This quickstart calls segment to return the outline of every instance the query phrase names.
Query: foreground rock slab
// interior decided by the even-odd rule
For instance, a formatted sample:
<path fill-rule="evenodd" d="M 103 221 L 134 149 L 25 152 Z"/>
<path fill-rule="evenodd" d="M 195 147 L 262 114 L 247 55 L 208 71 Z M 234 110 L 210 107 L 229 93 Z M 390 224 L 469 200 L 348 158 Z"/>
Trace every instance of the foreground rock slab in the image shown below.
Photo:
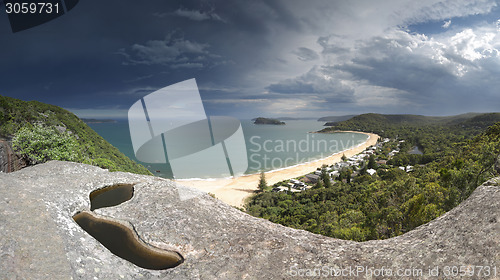
<path fill-rule="evenodd" d="M 445 275 L 453 272 L 453 267 L 475 268 L 474 275 L 465 279 L 500 279 L 500 189 L 498 181 L 492 180 L 480 187 L 461 205 L 437 219 L 404 235 L 386 240 L 359 243 L 335 239 L 285 227 L 250 216 L 201 192 L 178 185 L 171 181 L 155 177 L 108 171 L 88 165 L 55 161 L 7 174 L 0 174 L 0 279 L 295 279 L 306 278 L 392 279 L 430 279 L 459 278 Z M 149 270 L 138 267 L 114 255 L 72 221 L 72 216 L 79 211 L 90 210 L 89 192 L 115 184 L 134 184 L 134 196 L 120 205 L 95 210 L 95 214 L 131 223 L 142 240 L 156 247 L 179 252 L 186 259 L 178 267 L 165 270 Z M 479 272 L 478 266 L 489 267 L 490 275 L 483 269 Z M 336 272 L 345 277 L 333 277 Z"/>

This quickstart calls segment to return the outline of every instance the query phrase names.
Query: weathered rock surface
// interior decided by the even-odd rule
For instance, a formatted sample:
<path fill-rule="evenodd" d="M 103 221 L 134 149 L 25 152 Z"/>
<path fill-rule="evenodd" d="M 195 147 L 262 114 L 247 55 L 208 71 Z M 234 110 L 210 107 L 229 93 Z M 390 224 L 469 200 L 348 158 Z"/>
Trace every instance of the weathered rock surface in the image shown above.
<path fill-rule="evenodd" d="M 12 172 L 19 170 L 27 166 L 27 163 L 16 154 L 13 151 L 10 143 L 8 140 L 0 138 L 0 171 L 5 173 Z"/>
<path fill-rule="evenodd" d="M 484 268 L 479 278 L 477 268 L 474 276 L 466 279 L 498 279 L 500 271 L 500 189 L 498 181 L 493 180 L 480 187 L 461 205 L 437 219 L 404 235 L 386 240 L 359 243 L 335 239 L 285 227 L 247 215 L 205 194 L 177 185 L 171 181 L 155 177 L 118 172 L 111 173 L 97 167 L 81 164 L 54 161 L 7 174 L 0 174 L 0 279 L 291 279 L 308 277 L 292 277 L 309 269 L 311 273 L 320 273 L 323 279 L 327 268 L 341 270 L 349 278 L 388 279 L 386 270 L 384 277 L 369 276 L 365 271 L 354 274 L 361 266 L 376 269 L 391 269 L 394 276 L 398 269 L 422 269 L 422 276 L 391 278 L 438 279 L 458 277 L 445 277 L 446 266 L 490 266 L 490 275 L 486 277 Z M 186 262 L 172 269 L 155 271 L 140 268 L 114 255 L 79 227 L 71 218 L 76 212 L 90 209 L 89 194 L 92 190 L 119 183 L 135 183 L 134 198 L 117 206 L 95 210 L 95 213 L 132 223 L 140 237 L 146 242 L 159 248 L 174 249 L 183 255 Z M 440 277 L 429 277 L 429 269 L 439 268 Z M 493 275 L 493 266 L 496 266 L 497 276 Z"/>
<path fill-rule="evenodd" d="M 495 163 L 495 167 L 494 165 L 495 170 L 499 175 L 500 173 L 500 154 L 497 158 L 496 162 Z"/>

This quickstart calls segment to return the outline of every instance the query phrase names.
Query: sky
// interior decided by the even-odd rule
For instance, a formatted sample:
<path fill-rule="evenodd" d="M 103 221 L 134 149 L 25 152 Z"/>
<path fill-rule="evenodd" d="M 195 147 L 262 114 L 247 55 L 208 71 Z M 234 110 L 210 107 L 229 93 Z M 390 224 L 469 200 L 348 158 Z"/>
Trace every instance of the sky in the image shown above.
<path fill-rule="evenodd" d="M 242 119 L 258 117 L 316 117 L 367 113 L 439 115 L 452 115 L 470 112 L 500 112 L 500 2 L 492 0 L 379 0 L 267 0 L 168 0 L 133 1 L 127 0 L 85 0 L 61 17 L 28 30 L 12 33 L 4 5 L 0 7 L 0 94 L 25 100 L 35 100 L 60 106 L 86 118 L 126 118 L 128 109 L 139 99 L 161 88 L 192 78 L 196 79 L 207 114 L 232 116 Z"/>

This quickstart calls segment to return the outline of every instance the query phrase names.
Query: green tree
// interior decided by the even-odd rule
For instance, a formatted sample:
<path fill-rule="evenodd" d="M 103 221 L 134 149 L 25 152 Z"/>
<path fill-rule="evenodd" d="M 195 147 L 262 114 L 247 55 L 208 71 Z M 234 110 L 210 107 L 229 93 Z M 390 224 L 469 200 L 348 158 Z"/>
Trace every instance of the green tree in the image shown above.
<path fill-rule="evenodd" d="M 368 166 L 366 165 L 362 165 L 364 166 L 360 169 L 359 174 L 360 175 L 366 175 L 367 173 Z"/>
<path fill-rule="evenodd" d="M 324 167 L 322 167 L 321 172 L 320 180 L 317 181 L 319 181 L 321 180 L 326 188 L 328 188 L 332 187 L 332 184 L 330 180 L 331 177 L 330 176 L 326 170 L 326 168 Z"/>
<path fill-rule="evenodd" d="M 369 169 L 376 169 L 377 165 L 375 160 L 375 156 L 373 154 L 369 156 L 369 159 L 367 167 Z"/>
<path fill-rule="evenodd" d="M 315 185 L 314 184 L 314 189 L 320 189 L 324 188 L 324 186 L 321 179 L 318 179 Z"/>
<path fill-rule="evenodd" d="M 259 181 L 258 188 L 259 192 L 263 192 L 268 188 L 267 183 L 265 177 L 265 173 L 263 172 L 261 172 Z"/>

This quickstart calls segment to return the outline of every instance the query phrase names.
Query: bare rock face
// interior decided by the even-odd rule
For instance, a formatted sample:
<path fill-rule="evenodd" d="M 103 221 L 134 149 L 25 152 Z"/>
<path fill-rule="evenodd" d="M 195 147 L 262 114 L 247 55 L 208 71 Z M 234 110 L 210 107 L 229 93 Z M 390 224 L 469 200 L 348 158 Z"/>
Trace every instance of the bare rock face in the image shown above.
<path fill-rule="evenodd" d="M 498 181 L 492 180 L 481 186 L 461 205 L 435 220 L 399 237 L 361 243 L 336 239 L 289 228 L 250 216 L 201 192 L 178 185 L 172 181 L 155 177 L 108 171 L 89 165 L 53 161 L 7 174 L 0 173 L 0 279 L 303 279 L 341 278 L 380 279 L 453 279 L 454 267 L 468 269 L 476 268 L 473 275 L 466 279 L 498 279 L 500 275 L 500 189 Z M 154 247 L 180 253 L 184 262 L 173 268 L 162 270 L 152 270 L 139 267 L 113 254 L 80 227 L 71 217 L 79 211 L 90 211 L 89 193 L 94 190 L 116 184 L 134 184 L 134 191 L 131 199 L 115 206 L 93 210 L 94 215 L 130 223 L 141 240 Z M 484 268 L 489 267 L 489 276 Z"/>
<path fill-rule="evenodd" d="M 497 158 L 496 162 L 495 163 L 495 167 L 494 165 L 495 170 L 499 175 L 500 173 L 500 154 Z"/>
<path fill-rule="evenodd" d="M 29 164 L 25 160 L 21 159 L 13 150 L 9 141 L 5 139 L 0 139 L 0 172 L 7 173 L 16 171 L 21 169 L 27 166 Z"/>

